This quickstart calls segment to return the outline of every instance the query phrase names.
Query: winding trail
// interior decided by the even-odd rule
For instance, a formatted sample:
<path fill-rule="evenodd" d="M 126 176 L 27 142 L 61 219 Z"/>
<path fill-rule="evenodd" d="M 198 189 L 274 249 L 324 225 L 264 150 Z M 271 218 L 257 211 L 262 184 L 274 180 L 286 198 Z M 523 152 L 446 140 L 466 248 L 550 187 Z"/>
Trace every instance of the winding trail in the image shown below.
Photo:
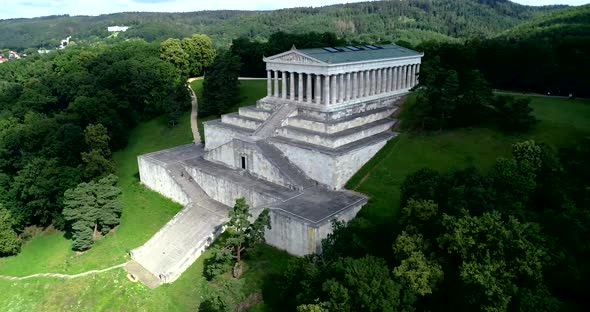
<path fill-rule="evenodd" d="M 111 267 L 99 270 L 92 270 L 73 275 L 54 273 L 39 273 L 26 276 L 22 277 L 0 275 L 0 279 L 14 281 L 19 281 L 32 278 L 39 277 L 57 278 L 66 279 L 71 279 L 75 278 L 89 275 L 94 274 L 101 273 L 115 269 L 124 267 L 128 263 L 123 263 Z"/>
<path fill-rule="evenodd" d="M 198 104 L 197 97 L 195 92 L 191 86 L 191 82 L 198 80 L 202 80 L 204 77 L 196 77 L 194 78 L 188 78 L 187 83 L 188 87 L 191 93 L 191 101 L 192 107 L 190 116 L 190 120 L 191 128 L 193 136 L 193 142 L 196 144 L 201 143 L 201 139 L 200 134 L 198 130 L 197 116 L 198 110 Z"/>

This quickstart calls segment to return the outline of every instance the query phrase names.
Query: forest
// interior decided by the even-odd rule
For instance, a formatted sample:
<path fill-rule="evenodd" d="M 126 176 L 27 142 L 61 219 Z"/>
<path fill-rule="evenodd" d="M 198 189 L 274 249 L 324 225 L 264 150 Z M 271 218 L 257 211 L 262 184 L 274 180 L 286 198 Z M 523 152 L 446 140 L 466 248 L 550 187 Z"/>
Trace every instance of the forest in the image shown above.
<path fill-rule="evenodd" d="M 312 8 L 299 8 L 270 11 L 205 11 L 185 13 L 143 13 L 133 12 L 94 16 L 53 16 L 28 19 L 0 20 L 0 48 L 32 52 L 39 48 L 56 48 L 61 40 L 70 35 L 75 43 L 88 43 L 102 41 L 116 41 L 131 38 L 140 38 L 149 42 L 175 38 L 180 39 L 196 33 L 205 34 L 212 38 L 217 47 L 227 47 L 232 40 L 241 36 L 264 43 L 273 33 L 280 31 L 300 34 L 320 30 L 333 33 L 344 40 L 371 43 L 402 40 L 415 44 L 425 40 L 454 40 L 475 37 L 490 37 L 524 22 L 563 8 L 563 6 L 549 6 L 537 7 L 520 5 L 506 0 L 414 0 L 410 1 L 373 1 Z M 122 25 L 131 26 L 128 31 L 112 37 L 107 31 L 107 26 Z"/>
<path fill-rule="evenodd" d="M 223 311 L 235 307 L 244 283 L 254 270 L 276 270 L 264 280 L 261 292 L 266 310 L 303 311 L 588 311 L 590 242 L 590 132 L 578 124 L 587 121 L 573 109 L 564 123 L 573 130 L 564 136 L 558 123 L 541 129 L 530 99 L 502 94 L 494 89 L 567 95 L 553 116 L 573 107 L 575 97 L 589 97 L 590 35 L 590 5 L 575 8 L 525 7 L 506 1 L 418 1 L 406 2 L 377 2 L 265 12 L 127 13 L 95 17 L 62 17 L 0 21 L 0 26 L 28 31 L 32 37 L 5 37 L 11 48 L 22 49 L 53 44 L 50 38 L 67 25 L 80 34 L 76 45 L 44 55 L 34 54 L 22 60 L 0 64 L 0 257 L 18 254 L 32 226 L 57 228 L 73 241 L 70 249 L 85 252 L 120 225 L 124 210 L 113 153 L 134 144 L 128 140 L 134 128 L 164 115 L 163 129 L 174 129 L 181 113 L 188 111 L 190 101 L 186 78 L 207 73 L 199 113 L 211 117 L 234 110 L 240 100 L 238 76 L 264 76 L 262 57 L 289 49 L 392 41 L 425 53 L 419 79 L 420 84 L 400 112 L 401 128 L 418 146 L 408 160 L 415 163 L 430 146 L 455 134 L 463 146 L 469 133 L 484 129 L 492 134 L 472 145 L 509 141 L 509 153 L 490 161 L 490 166 L 482 170 L 477 162 L 489 155 L 456 155 L 445 163 L 471 163 L 442 171 L 429 165 L 398 177 L 399 187 L 391 189 L 393 149 L 403 138 L 387 145 L 372 165 L 378 167 L 363 177 L 387 189 L 372 193 L 367 209 L 385 204 L 386 217 L 363 212 L 350 223 L 334 222 L 334 233 L 322 242 L 322 254 L 304 257 L 264 258 L 268 254 L 256 249 L 245 254 L 243 279 L 228 279 L 228 266 L 192 268 L 210 274 L 212 287 L 201 293 L 201 275 L 176 282 L 190 284 L 187 298 L 198 297 L 203 311 Z M 103 41 L 106 25 L 128 23 L 137 29 Z M 533 131 L 557 131 L 552 143 L 563 141 L 561 146 L 526 137 Z M 138 290 L 123 277 L 124 290 L 162 301 L 161 293 Z M 148 193 L 137 185 L 134 166 L 126 178 L 136 184 L 130 193 Z M 257 232 L 243 226 L 238 232 L 245 242 L 247 232 L 257 237 L 263 226 L 257 223 Z M 235 208 L 247 212 L 247 203 L 238 202 Z M 155 205 L 162 205 L 162 199 L 150 197 Z M 385 19 L 390 15 L 407 17 L 400 19 Z M 324 33 L 309 32 L 316 29 L 330 30 Z"/>
<path fill-rule="evenodd" d="M 19 232 L 32 225 L 45 226 L 52 225 L 58 229 L 76 232 L 80 215 L 74 210 L 89 203 L 72 203 L 79 196 L 69 195 L 66 189 L 81 194 L 98 193 L 92 189 L 99 188 L 115 197 L 117 193 L 103 189 L 117 182 L 111 179 L 94 186 L 94 181 L 116 172 L 111 153 L 127 146 L 129 131 L 140 122 L 167 113 L 172 124 L 190 103 L 186 80 L 191 75 L 198 75 L 212 61 L 215 52 L 208 37 L 200 34 L 180 40 L 170 39 L 159 44 L 136 39 L 111 45 L 72 46 L 67 49 L 45 55 L 35 55 L 22 60 L 2 64 L 0 69 L 0 194 L 2 209 L 11 213 L 11 225 Z M 110 225 L 103 228 L 103 234 L 119 222 L 105 221 Z M 8 252 L 0 250 L 0 254 L 14 254 L 15 248 L 7 248 Z M 120 215 L 120 208 L 112 207 L 114 215 Z M 87 244 L 77 249 L 88 249 Z"/>

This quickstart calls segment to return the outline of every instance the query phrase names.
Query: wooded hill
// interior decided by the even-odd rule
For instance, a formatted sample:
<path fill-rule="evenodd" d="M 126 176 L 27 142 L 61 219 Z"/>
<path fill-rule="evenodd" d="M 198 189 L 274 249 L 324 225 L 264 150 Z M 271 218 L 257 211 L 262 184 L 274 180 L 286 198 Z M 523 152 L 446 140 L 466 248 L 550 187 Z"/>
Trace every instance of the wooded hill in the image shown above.
<path fill-rule="evenodd" d="M 489 37 L 549 12 L 560 9 L 565 6 L 554 6 L 536 7 L 520 5 L 506 0 L 412 0 L 408 1 L 378 1 L 328 6 L 317 8 L 298 8 L 269 11 L 204 11 L 185 13 L 120 13 L 96 16 L 53 16 L 29 19 L 0 20 L 0 47 L 21 50 L 28 48 L 55 48 L 61 39 L 71 36 L 74 42 L 87 42 L 107 40 L 117 40 L 107 32 L 107 26 L 124 25 L 132 27 L 126 32 L 118 34 L 117 38 L 139 37 L 149 41 L 187 37 L 195 33 L 208 34 L 218 46 L 227 45 L 232 39 L 242 36 L 264 41 L 273 33 L 280 31 L 303 33 L 320 30 L 334 33 L 345 40 L 367 42 L 397 41 L 402 40 L 415 44 L 428 39 L 449 40 L 472 37 Z"/>

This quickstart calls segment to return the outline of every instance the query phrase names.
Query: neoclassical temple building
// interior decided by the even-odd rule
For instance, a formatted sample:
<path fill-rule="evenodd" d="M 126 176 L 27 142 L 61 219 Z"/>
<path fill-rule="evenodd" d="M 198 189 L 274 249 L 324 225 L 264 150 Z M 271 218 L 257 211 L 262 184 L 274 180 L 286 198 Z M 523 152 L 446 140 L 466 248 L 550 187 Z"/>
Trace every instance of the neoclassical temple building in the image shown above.
<path fill-rule="evenodd" d="M 267 65 L 267 97 L 293 101 L 306 104 L 312 107 L 323 109 L 335 109 L 340 106 L 364 101 L 368 97 L 388 95 L 407 91 L 416 85 L 420 63 L 421 55 L 413 51 L 394 45 L 377 46 L 373 45 L 365 46 L 350 46 L 338 48 L 324 48 L 299 50 L 295 49 L 264 59 Z"/>
<path fill-rule="evenodd" d="M 391 116 L 397 109 L 399 100 L 416 85 L 422 54 L 396 45 L 365 45 L 311 49 L 292 49 L 283 53 L 265 58 L 267 73 L 267 96 L 257 101 L 255 106 L 241 107 L 238 112 L 222 115 L 220 119 L 204 123 L 204 144 L 192 144 L 138 156 L 140 176 L 142 184 L 186 206 L 144 245 L 131 251 L 135 266 L 149 272 L 156 284 L 174 281 L 220 233 L 228 211 L 237 198 L 244 197 L 256 215 L 264 208 L 270 208 L 272 228 L 265 234 L 266 242 L 297 256 L 320 252 L 321 240 L 331 232 L 331 220 L 351 220 L 368 200 L 364 195 L 344 189 L 346 182 L 397 133 L 391 130 L 397 120 Z"/>

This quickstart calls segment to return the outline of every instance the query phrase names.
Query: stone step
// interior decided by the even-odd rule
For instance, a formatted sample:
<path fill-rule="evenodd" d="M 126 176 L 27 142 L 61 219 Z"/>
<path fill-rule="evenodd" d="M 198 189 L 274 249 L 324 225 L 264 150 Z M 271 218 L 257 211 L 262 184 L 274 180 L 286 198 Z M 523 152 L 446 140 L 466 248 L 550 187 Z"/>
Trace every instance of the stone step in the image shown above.
<path fill-rule="evenodd" d="M 290 180 L 296 189 L 300 190 L 317 185 L 317 183 L 306 176 L 304 172 L 298 167 L 291 163 L 280 150 L 267 142 L 263 140 L 259 140 L 255 143 L 262 153 L 274 166 L 278 168 L 280 172 Z"/>
<path fill-rule="evenodd" d="M 288 126 L 324 133 L 331 134 L 357 127 L 389 117 L 397 110 L 397 107 L 384 107 L 375 109 L 356 114 L 339 119 L 324 121 L 304 116 L 297 116 L 289 118 L 287 121 Z"/>
<path fill-rule="evenodd" d="M 155 235 L 143 246 L 133 251 L 133 258 L 140 264 L 163 282 L 169 282 L 182 273 L 188 266 L 184 267 L 188 262 L 189 266 L 196 258 L 190 259 L 194 255 L 198 256 L 202 250 L 216 238 L 221 232 L 221 227 L 225 219 L 194 203 L 191 203 L 187 205 Z"/>
<path fill-rule="evenodd" d="M 261 125 L 262 125 L 262 121 L 257 119 L 252 118 L 240 115 L 237 113 L 228 113 L 230 114 L 225 114 L 221 116 L 221 122 L 226 124 L 230 124 L 239 127 L 248 129 L 255 130 Z"/>
<path fill-rule="evenodd" d="M 293 113 L 296 112 L 297 105 L 290 103 L 285 103 L 276 110 L 273 113 L 253 134 L 261 138 L 265 138 L 273 135 L 278 128 L 282 126 L 284 121 Z"/>
<path fill-rule="evenodd" d="M 241 116 L 250 118 L 262 121 L 264 121 L 270 117 L 272 113 L 272 111 L 259 108 L 255 106 L 247 106 L 245 107 L 240 107 L 239 110 L 239 115 Z"/>
<path fill-rule="evenodd" d="M 385 118 L 358 127 L 350 128 L 346 130 L 331 134 L 324 133 L 290 126 L 280 128 L 277 132 L 277 136 L 284 137 L 292 140 L 299 141 L 328 148 L 335 148 L 358 141 L 389 130 L 398 121 L 391 118 Z"/>
<path fill-rule="evenodd" d="M 175 163 L 167 166 L 167 170 L 174 181 L 191 201 L 142 246 L 131 252 L 133 259 L 143 267 L 164 282 L 172 282 L 193 263 L 202 252 L 222 231 L 222 226 L 227 218 L 229 207 L 213 200 L 194 181 L 182 165 Z"/>
<path fill-rule="evenodd" d="M 332 156 L 341 156 L 356 150 L 361 149 L 379 142 L 387 141 L 399 135 L 399 133 L 390 131 L 385 131 L 369 137 L 363 140 L 357 141 L 335 148 L 330 148 L 288 138 L 279 136 L 274 137 L 267 139 L 273 144 L 282 144 L 294 146 L 303 149 L 311 150 L 313 151 Z"/>
<path fill-rule="evenodd" d="M 205 150 L 209 150 L 213 149 L 230 141 L 234 138 L 242 138 L 247 137 L 253 134 L 255 130 L 242 127 L 227 123 L 223 123 L 219 120 L 212 120 L 204 123 L 205 143 Z"/>

